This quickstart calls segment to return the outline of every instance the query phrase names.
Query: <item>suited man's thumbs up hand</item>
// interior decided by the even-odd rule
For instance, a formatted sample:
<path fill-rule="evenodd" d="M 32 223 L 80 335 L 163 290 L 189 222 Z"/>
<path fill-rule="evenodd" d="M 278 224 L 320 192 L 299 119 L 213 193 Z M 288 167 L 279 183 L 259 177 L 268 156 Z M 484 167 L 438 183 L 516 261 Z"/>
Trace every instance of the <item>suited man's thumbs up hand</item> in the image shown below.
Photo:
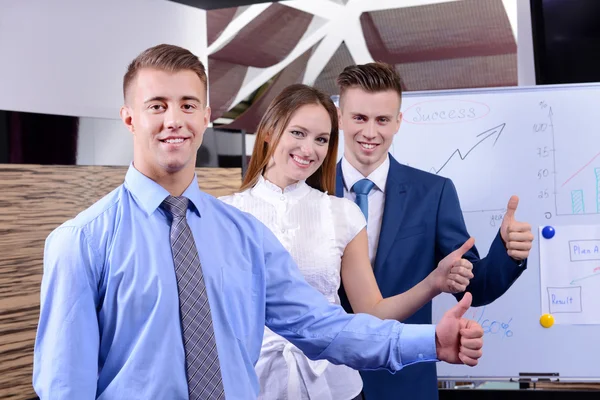
<path fill-rule="evenodd" d="M 501 236 L 505 244 L 509 256 L 516 260 L 523 260 L 527 258 L 532 247 L 532 244 L 534 237 L 531 231 L 531 227 L 529 223 L 520 222 L 515 219 L 515 214 L 519 200 L 517 196 L 512 196 L 509 201 L 507 207 L 507 211 L 503 219 L 500 230 Z"/>
<path fill-rule="evenodd" d="M 453 364 L 465 364 L 469 366 L 475 366 L 482 355 L 483 339 L 483 328 L 476 322 L 462 317 L 471 305 L 472 296 L 468 291 L 463 297 L 461 301 L 448 311 L 444 315 L 436 327 L 436 350 L 438 359 Z"/>
<path fill-rule="evenodd" d="M 474 276 L 472 272 L 473 266 L 471 262 L 466 259 L 462 258 L 464 254 L 472 248 L 475 242 L 474 238 L 469 238 L 461 247 L 451 253 L 439 262 L 437 267 L 428 277 L 429 282 L 433 289 L 433 294 L 436 295 L 440 293 L 460 293 L 465 291 L 470 281 Z"/>

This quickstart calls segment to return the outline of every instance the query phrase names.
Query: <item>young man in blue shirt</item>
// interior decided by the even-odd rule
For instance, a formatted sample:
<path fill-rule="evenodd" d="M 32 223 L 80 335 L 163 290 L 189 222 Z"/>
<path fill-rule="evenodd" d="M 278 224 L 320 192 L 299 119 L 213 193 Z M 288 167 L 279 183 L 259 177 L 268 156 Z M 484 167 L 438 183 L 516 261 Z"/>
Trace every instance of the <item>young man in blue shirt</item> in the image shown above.
<path fill-rule="evenodd" d="M 124 79 L 125 104 L 121 110 L 121 118 L 134 137 L 134 157 L 123 184 L 89 208 L 53 231 L 46 241 L 40 318 L 35 347 L 33 385 L 40 399 L 256 399 L 259 385 L 253 368 L 260 351 L 264 325 L 291 341 L 313 359 L 326 359 L 358 369 L 386 369 L 393 372 L 413 363 L 441 361 L 474 365 L 481 356 L 483 330 L 478 324 L 461 317 L 470 305 L 470 296 L 448 312 L 438 325 L 406 325 L 365 315 L 347 315 L 342 308 L 328 303 L 323 296 L 305 282 L 291 258 L 269 230 L 252 217 L 200 191 L 194 171 L 196 154 L 210 119 L 210 109 L 206 103 L 206 73 L 198 58 L 183 48 L 161 44 L 143 52 L 130 65 Z"/>

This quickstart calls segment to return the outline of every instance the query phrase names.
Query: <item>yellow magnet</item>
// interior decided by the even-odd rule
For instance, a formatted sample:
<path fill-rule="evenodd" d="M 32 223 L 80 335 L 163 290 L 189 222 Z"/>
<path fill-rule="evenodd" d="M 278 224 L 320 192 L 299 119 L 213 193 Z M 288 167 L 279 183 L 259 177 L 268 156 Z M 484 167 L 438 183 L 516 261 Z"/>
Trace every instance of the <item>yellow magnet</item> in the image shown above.
<path fill-rule="evenodd" d="M 550 328 L 554 323 L 554 319 L 553 315 L 549 314 L 543 314 L 540 318 L 540 324 L 545 328 Z"/>

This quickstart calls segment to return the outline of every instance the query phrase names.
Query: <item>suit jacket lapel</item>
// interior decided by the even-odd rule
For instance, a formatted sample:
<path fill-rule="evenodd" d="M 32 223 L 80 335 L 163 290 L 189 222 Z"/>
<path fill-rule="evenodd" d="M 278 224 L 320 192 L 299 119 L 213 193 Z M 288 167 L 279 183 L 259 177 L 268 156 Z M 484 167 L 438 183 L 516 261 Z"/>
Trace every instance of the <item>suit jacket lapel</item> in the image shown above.
<path fill-rule="evenodd" d="M 382 267 L 392 247 L 393 243 L 403 219 L 406 211 L 406 195 L 409 188 L 408 184 L 403 181 L 402 167 L 390 154 L 390 167 L 386 184 L 386 188 L 384 210 L 375 262 L 375 272 Z M 340 160 L 337 165 L 336 170 L 336 197 L 344 197 L 344 186 L 342 169 Z"/>
<path fill-rule="evenodd" d="M 375 262 L 375 273 L 381 269 L 393 245 L 395 238 L 404 218 L 406 211 L 406 197 L 409 187 L 406 183 L 402 182 L 401 166 L 390 154 L 390 168 L 386 185 L 384 210 Z"/>
<path fill-rule="evenodd" d="M 343 176 L 341 164 L 341 160 L 337 163 L 336 172 L 336 186 L 335 195 L 340 198 L 344 197 L 344 191 Z"/>

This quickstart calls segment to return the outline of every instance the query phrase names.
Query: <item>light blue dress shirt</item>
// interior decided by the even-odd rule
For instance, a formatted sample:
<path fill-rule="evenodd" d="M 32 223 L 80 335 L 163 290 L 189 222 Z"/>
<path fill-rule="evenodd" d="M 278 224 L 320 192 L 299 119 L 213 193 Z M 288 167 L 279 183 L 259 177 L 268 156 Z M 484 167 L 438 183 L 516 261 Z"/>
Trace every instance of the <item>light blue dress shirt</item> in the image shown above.
<path fill-rule="evenodd" d="M 40 399 L 129 399 L 188 399 L 177 289 L 169 237 L 170 219 L 159 206 L 169 193 L 165 189 L 130 166 L 123 184 L 89 208 L 53 231 L 46 240 L 39 324 L 35 343 L 33 385 Z M 259 389 L 254 367 L 260 352 L 264 325 L 291 341 L 311 359 L 321 359 L 363 370 L 384 368 L 392 372 L 415 362 L 436 361 L 434 325 L 406 325 L 390 320 L 383 321 L 365 314 L 348 315 L 339 307 L 328 303 L 320 293 L 306 283 L 290 256 L 271 232 L 253 217 L 202 192 L 194 179 L 183 195 L 192 200 L 187 216 L 199 253 L 210 303 L 226 399 L 255 399 Z"/>

